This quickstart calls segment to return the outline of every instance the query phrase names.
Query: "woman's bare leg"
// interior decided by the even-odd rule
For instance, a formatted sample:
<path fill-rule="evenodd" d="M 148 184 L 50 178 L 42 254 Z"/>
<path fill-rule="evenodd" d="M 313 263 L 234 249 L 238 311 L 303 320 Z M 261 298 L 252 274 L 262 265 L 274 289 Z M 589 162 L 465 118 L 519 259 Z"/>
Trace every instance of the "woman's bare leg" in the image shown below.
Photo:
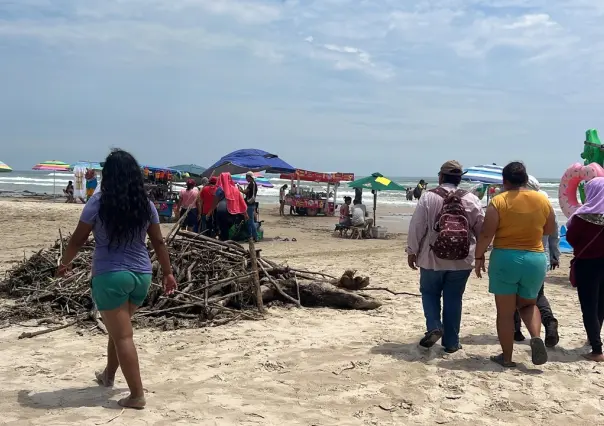
<path fill-rule="evenodd" d="M 495 295 L 495 299 L 497 311 L 497 332 L 503 354 L 503 361 L 506 363 L 511 363 L 512 359 L 514 342 L 514 314 L 516 310 L 516 294 L 512 295 Z"/>
<path fill-rule="evenodd" d="M 137 307 L 128 302 L 118 308 L 110 311 L 101 311 L 101 316 L 106 326 L 113 344 L 118 362 L 130 390 L 130 396 L 126 400 L 124 405 L 135 408 L 141 408 L 145 406 L 144 397 L 144 392 L 140 374 L 140 370 L 136 348 L 133 341 L 133 333 L 131 321 L 131 315 Z M 110 344 L 108 344 L 108 364 L 112 349 Z M 127 404 L 130 400 L 133 404 Z"/>
<path fill-rule="evenodd" d="M 536 299 L 526 299 L 519 297 L 517 299 L 517 305 L 518 311 L 530 334 L 532 338 L 540 337 L 541 329 L 541 315 L 539 310 L 536 304 Z"/>
<path fill-rule="evenodd" d="M 113 386 L 115 378 L 116 373 L 120 365 L 116 350 L 115 345 L 111 336 L 108 336 L 107 351 L 107 364 L 104 370 L 96 373 L 97 379 L 102 385 L 109 387 Z M 129 303 L 128 304 L 131 318 L 138 307 Z"/>

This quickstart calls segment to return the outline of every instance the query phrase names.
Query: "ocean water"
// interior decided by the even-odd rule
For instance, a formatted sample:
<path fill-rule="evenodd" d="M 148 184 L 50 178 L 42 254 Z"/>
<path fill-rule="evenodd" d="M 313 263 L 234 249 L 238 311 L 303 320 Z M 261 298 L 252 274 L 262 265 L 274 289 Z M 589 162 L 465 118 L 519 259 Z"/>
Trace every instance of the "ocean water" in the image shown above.
<path fill-rule="evenodd" d="M 0 196 L 7 197 L 30 195 L 55 194 L 59 195 L 66 186 L 69 180 L 74 180 L 74 175 L 68 172 L 60 172 L 54 173 L 46 171 L 14 171 L 10 173 L 0 173 Z M 279 189 L 284 184 L 290 185 L 290 181 L 281 179 L 276 176 L 266 175 L 275 188 L 259 188 L 258 200 L 262 203 L 278 203 Z M 404 192 L 390 191 L 385 191 L 378 194 L 378 205 L 406 206 L 413 207 L 417 201 L 407 201 Z M 565 220 L 559 206 L 558 197 L 559 180 L 545 179 L 540 180 L 542 189 L 547 193 L 559 218 Z M 422 177 L 393 177 L 392 180 L 406 187 L 415 187 Z M 338 200 L 342 200 L 344 196 L 354 197 L 354 190 L 348 187 L 346 183 L 342 183 L 337 192 Z M 301 187 L 312 187 L 316 191 L 326 190 L 327 184 L 309 182 L 301 182 Z M 428 184 L 428 188 L 436 187 L 437 183 L 435 178 L 423 178 Z M 364 198 L 366 204 L 370 204 L 373 196 L 365 191 Z M 468 189 L 474 185 L 463 182 L 462 187 Z"/>

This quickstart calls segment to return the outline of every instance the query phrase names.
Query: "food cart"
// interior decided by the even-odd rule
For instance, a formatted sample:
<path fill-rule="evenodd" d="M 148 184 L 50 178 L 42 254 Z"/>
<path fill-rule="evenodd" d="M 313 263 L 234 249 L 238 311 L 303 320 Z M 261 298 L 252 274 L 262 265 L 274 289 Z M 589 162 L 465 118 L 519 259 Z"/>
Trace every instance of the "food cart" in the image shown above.
<path fill-rule="evenodd" d="M 298 169 L 293 173 L 280 175 L 281 179 L 287 179 L 291 180 L 290 192 L 286 195 L 285 204 L 291 206 L 298 215 L 317 216 L 317 215 L 334 216 L 337 204 L 337 190 L 341 182 L 354 181 L 354 173 L 330 173 L 316 172 Z M 326 191 L 314 191 L 314 188 L 303 188 L 299 183 L 304 182 L 326 183 L 327 187 Z M 296 190 L 294 191 L 294 182 L 296 182 Z"/>
<path fill-rule="evenodd" d="M 149 198 L 154 204 L 158 212 L 161 221 L 164 222 L 170 221 L 173 215 L 174 206 L 178 200 L 178 193 L 173 190 L 173 180 L 179 176 L 180 172 L 174 169 L 168 168 L 149 166 L 142 166 L 145 190 L 148 194 Z"/>

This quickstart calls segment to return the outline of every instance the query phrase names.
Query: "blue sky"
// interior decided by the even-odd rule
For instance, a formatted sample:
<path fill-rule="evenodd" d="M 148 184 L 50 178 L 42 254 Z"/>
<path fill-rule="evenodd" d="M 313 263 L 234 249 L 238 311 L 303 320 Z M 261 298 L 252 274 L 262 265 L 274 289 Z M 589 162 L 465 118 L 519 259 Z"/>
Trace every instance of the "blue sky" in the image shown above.
<path fill-rule="evenodd" d="M 588 0 L 496 0 L 319 0 L 248 0 L 8 0 L 0 3 L 0 159 L 16 168 L 28 168 L 40 160 L 101 160 L 113 145 L 131 150 L 141 162 L 156 164 L 195 163 L 207 166 L 231 150 L 254 147 L 274 152 L 296 167 L 325 171 L 380 172 L 391 175 L 426 176 L 434 174 L 443 161 L 454 158 L 467 165 L 524 159 L 531 173 L 543 177 L 560 177 L 567 165 L 579 160 L 585 129 L 604 127 L 603 89 L 604 3 Z"/>

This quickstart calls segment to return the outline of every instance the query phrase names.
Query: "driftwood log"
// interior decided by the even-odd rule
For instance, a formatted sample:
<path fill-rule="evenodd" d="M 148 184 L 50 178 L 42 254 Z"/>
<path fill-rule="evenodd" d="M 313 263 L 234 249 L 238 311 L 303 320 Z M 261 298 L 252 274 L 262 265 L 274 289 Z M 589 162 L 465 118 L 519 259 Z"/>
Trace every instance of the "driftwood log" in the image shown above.
<path fill-rule="evenodd" d="M 326 307 L 338 309 L 371 310 L 375 309 L 381 306 L 380 302 L 370 297 L 343 290 L 325 282 L 303 280 L 299 282 L 299 287 L 294 280 L 281 281 L 281 287 L 284 292 L 292 298 L 296 297 L 299 288 L 301 305 L 305 307 Z M 287 302 L 286 298 L 282 297 L 280 293 L 273 288 L 263 285 L 262 290 L 263 301 L 266 303 L 276 300 Z"/>
<path fill-rule="evenodd" d="M 275 302 L 290 304 L 300 307 L 314 307 L 321 306 L 339 309 L 377 309 L 381 304 L 373 298 L 348 291 L 367 287 L 370 278 L 355 277 L 353 271 L 346 271 L 340 280 L 322 272 L 293 269 L 263 257 L 252 241 L 247 248 L 233 241 L 220 241 L 175 228 L 169 234 L 166 240 L 174 274 L 180 287 L 172 296 L 163 295 L 161 273 L 154 251 L 148 248 L 153 264 L 152 286 L 145 301 L 133 318 L 138 326 L 154 326 L 166 329 L 220 325 L 239 319 L 261 319 L 265 311 L 265 306 Z M 91 296 L 91 267 L 94 242 L 89 239 L 72 264 L 72 270 L 67 276 L 59 278 L 54 277 L 62 253 L 68 242 L 68 238 L 61 238 L 51 247 L 41 250 L 16 265 L 6 273 L 5 280 L 0 283 L 0 293 L 15 300 L 0 311 L 0 319 L 13 324 L 23 320 L 45 318 L 62 318 L 61 325 L 44 332 L 50 332 L 76 324 L 87 324 L 106 333 Z M 43 334 L 35 332 L 32 336 Z"/>

